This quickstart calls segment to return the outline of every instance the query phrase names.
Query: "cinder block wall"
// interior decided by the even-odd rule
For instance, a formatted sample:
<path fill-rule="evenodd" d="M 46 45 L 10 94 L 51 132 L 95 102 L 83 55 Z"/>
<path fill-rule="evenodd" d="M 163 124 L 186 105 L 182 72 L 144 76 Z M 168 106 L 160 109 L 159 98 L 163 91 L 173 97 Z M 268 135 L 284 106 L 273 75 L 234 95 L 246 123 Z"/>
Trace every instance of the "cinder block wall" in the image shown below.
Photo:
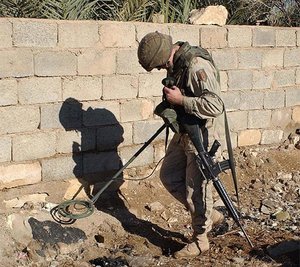
<path fill-rule="evenodd" d="M 155 30 L 172 35 L 174 41 L 183 40 L 209 49 L 221 72 L 222 93 L 229 115 L 234 146 L 241 146 L 280 143 L 300 122 L 300 28 L 283 28 L 236 26 L 215 27 L 172 24 L 128 23 L 101 21 L 62 21 L 23 19 L 9 19 L 1 18 L 0 24 L 0 189 L 46 181 L 84 177 L 95 174 L 97 180 L 99 173 L 108 175 L 129 159 L 162 124 L 161 120 L 153 115 L 153 109 L 161 100 L 161 81 L 166 74 L 162 71 L 145 72 L 138 63 L 136 53 L 139 40 L 147 33 Z M 143 166 L 156 162 L 162 157 L 164 150 L 163 133 L 130 166 Z"/>

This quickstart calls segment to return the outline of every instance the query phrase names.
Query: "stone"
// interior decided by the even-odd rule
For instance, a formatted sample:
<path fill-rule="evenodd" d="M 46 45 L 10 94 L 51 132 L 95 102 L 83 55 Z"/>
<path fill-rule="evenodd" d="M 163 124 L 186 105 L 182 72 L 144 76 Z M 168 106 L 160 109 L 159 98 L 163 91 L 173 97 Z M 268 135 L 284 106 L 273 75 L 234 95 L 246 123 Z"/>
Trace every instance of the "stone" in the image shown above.
<path fill-rule="evenodd" d="M 12 214 L 7 217 L 7 224 L 11 230 L 12 235 L 15 240 L 23 245 L 27 246 L 32 239 L 32 235 L 31 228 L 26 217 L 25 217 L 20 214 Z"/>
<path fill-rule="evenodd" d="M 156 202 L 151 203 L 146 206 L 147 209 L 151 211 L 159 211 L 163 209 L 164 209 L 164 207 L 160 202 L 156 201 Z"/>
<path fill-rule="evenodd" d="M 205 8 L 201 8 L 200 10 L 192 10 L 189 15 L 189 23 L 197 25 L 201 24 L 208 25 L 213 25 L 213 24 L 222 26 L 226 24 L 227 16 L 228 18 L 228 13 L 227 9 L 223 6 L 222 5 L 218 5 L 216 6 L 209 6 Z"/>
<path fill-rule="evenodd" d="M 23 185 L 34 184 L 40 182 L 41 182 L 41 167 L 39 163 L 35 162 L 36 163 L 20 164 L 8 164 L 0 166 L 0 178 L 1 176 L 0 185 L 0 189 L 9 188 L 15 187 Z"/>
<path fill-rule="evenodd" d="M 5 204 L 7 208 L 19 208 L 23 207 L 26 202 L 39 203 L 44 202 L 46 201 L 46 197 L 48 197 L 48 194 L 46 193 L 39 193 L 35 194 L 25 195 L 12 199 L 3 201 Z"/>
<path fill-rule="evenodd" d="M 282 211 L 282 210 L 278 212 L 277 212 L 274 214 L 273 215 L 276 219 L 278 221 L 285 221 L 289 219 L 290 219 L 290 214 L 286 211 Z"/>

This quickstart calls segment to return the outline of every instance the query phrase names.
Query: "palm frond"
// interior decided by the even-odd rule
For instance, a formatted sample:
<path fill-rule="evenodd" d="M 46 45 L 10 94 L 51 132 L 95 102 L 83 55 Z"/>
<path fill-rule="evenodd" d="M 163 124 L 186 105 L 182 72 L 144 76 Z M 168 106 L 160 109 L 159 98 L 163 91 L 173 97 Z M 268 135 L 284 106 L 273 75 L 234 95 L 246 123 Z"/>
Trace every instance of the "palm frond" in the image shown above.
<path fill-rule="evenodd" d="M 121 7 L 116 10 L 115 15 L 118 20 L 123 21 L 146 21 L 148 16 L 150 12 L 150 8 L 154 3 L 154 1 L 144 0 L 126 0 Z"/>
<path fill-rule="evenodd" d="M 39 17 L 41 16 L 40 9 L 41 6 L 43 1 L 33 0 L 1 0 L 0 3 L 0 15 L 6 17 L 17 17 L 32 18 Z"/>
<path fill-rule="evenodd" d="M 75 20 L 86 19 L 90 19 L 94 16 L 93 15 L 94 8 L 97 2 L 97 0 L 93 1 L 85 0 L 48 0 L 44 2 L 43 7 L 42 14 L 43 14 L 45 18 L 58 19 Z"/>

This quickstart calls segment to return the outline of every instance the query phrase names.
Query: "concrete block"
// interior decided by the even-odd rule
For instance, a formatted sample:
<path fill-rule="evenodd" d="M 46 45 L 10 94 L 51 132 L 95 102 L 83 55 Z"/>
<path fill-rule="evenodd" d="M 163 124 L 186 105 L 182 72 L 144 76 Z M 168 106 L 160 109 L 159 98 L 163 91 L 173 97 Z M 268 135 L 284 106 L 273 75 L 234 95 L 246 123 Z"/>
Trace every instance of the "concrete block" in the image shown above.
<path fill-rule="evenodd" d="M 228 46 L 231 47 L 251 47 L 252 43 L 252 28 L 248 27 L 238 26 L 227 26 L 228 32 Z M 243 38 L 240 37 L 243 36 Z"/>
<path fill-rule="evenodd" d="M 270 27 L 257 27 L 253 29 L 253 46 L 258 47 L 275 46 L 276 33 L 275 29 L 274 29 Z"/>
<path fill-rule="evenodd" d="M 283 108 L 285 104 L 285 92 L 280 90 L 276 91 L 267 91 L 264 96 L 264 108 L 267 109 L 276 109 Z"/>
<path fill-rule="evenodd" d="M 120 74 L 134 74 L 146 72 L 141 66 L 138 61 L 137 52 L 137 50 L 135 49 L 121 49 L 123 50 L 118 50 L 117 55 L 117 73 Z M 130 65 L 129 63 L 130 61 Z"/>
<path fill-rule="evenodd" d="M 281 70 L 275 71 L 274 76 L 274 82 L 273 84 L 274 88 L 289 86 L 291 86 L 295 85 L 296 80 L 295 73 L 295 69 L 285 69 Z"/>
<path fill-rule="evenodd" d="M 61 78 L 39 78 L 33 77 L 31 78 L 26 78 L 18 80 L 19 103 L 24 104 L 32 104 L 45 103 L 56 102 L 61 100 Z"/>
<path fill-rule="evenodd" d="M 259 109 L 263 109 L 263 101 L 264 93 L 259 91 L 252 91 L 250 92 L 242 92 L 241 95 L 240 109 L 243 110 L 250 110 Z"/>
<path fill-rule="evenodd" d="M 0 157 L 0 162 L 6 162 L 11 160 L 11 137 L 5 136 L 0 136 L 0 152 L 1 150 Z"/>
<path fill-rule="evenodd" d="M 83 175 L 96 173 L 116 171 L 117 170 L 122 166 L 120 158 L 117 152 L 115 151 L 106 151 L 108 152 L 91 153 L 83 154 Z"/>
<path fill-rule="evenodd" d="M 272 48 L 274 49 L 270 49 L 264 50 L 262 61 L 262 67 L 265 68 L 272 68 L 283 67 L 284 49 L 278 49 Z"/>
<path fill-rule="evenodd" d="M 157 31 L 161 33 L 169 35 L 169 29 L 167 25 L 168 24 L 151 23 L 137 22 L 135 23 L 136 33 L 136 39 L 139 43 L 143 37 L 148 33 Z"/>
<path fill-rule="evenodd" d="M 228 89 L 228 75 L 226 71 L 221 71 L 219 72 L 220 76 L 220 83 L 221 91 L 226 92 Z"/>
<path fill-rule="evenodd" d="M 287 89 L 286 92 L 286 107 L 295 106 L 300 105 L 300 90 L 299 86 L 295 86 L 297 87 Z"/>
<path fill-rule="evenodd" d="M 122 126 L 124 131 L 123 135 L 123 139 L 124 139 L 122 143 L 121 142 L 120 146 L 125 146 L 132 145 L 133 143 L 133 134 L 132 123 L 121 123 L 121 127 Z"/>
<path fill-rule="evenodd" d="M 169 30 L 172 38 L 173 42 L 174 43 L 178 41 L 185 41 L 189 42 L 190 45 L 199 45 L 200 43 L 199 31 L 199 27 L 197 26 L 190 25 L 184 24 L 176 24 L 176 27 L 172 27 L 172 24 L 170 24 Z"/>
<path fill-rule="evenodd" d="M 139 167 L 148 165 L 154 162 L 154 149 L 152 145 L 150 145 L 144 150 L 143 150 L 141 154 L 131 163 L 130 163 L 129 167 Z M 123 164 L 127 163 L 132 156 L 143 146 L 141 145 L 137 145 L 135 146 L 121 147 L 120 150 L 120 157 L 123 163 Z"/>
<path fill-rule="evenodd" d="M 238 50 L 238 63 L 239 61 L 238 68 L 241 69 L 261 69 L 263 56 L 263 51 L 256 48 L 256 49 L 251 48 L 253 49 L 248 49 Z"/>
<path fill-rule="evenodd" d="M 292 113 L 292 120 L 296 123 L 300 123 L 300 106 L 296 106 L 298 107 L 294 107 Z"/>
<path fill-rule="evenodd" d="M 300 69 L 299 67 L 296 71 L 296 84 L 300 84 Z"/>
<path fill-rule="evenodd" d="M 159 72 L 148 74 L 140 74 L 139 77 L 139 86 L 138 97 L 143 97 L 162 96 L 162 90 L 163 86 L 162 83 L 162 79 L 166 77 L 166 75 L 165 71 L 159 71 Z"/>
<path fill-rule="evenodd" d="M 59 115 L 61 107 L 61 104 L 54 104 L 52 105 L 47 105 L 41 106 L 41 121 L 40 128 L 43 129 L 48 129 L 61 128 L 63 127 L 61 123 L 60 122 L 60 115 Z M 81 125 L 77 126 L 80 127 L 80 126 Z"/>
<path fill-rule="evenodd" d="M 267 128 L 270 126 L 271 118 L 271 111 L 269 110 L 253 110 L 248 112 L 248 128 L 251 129 L 257 129 L 261 128 L 262 129 Z"/>
<path fill-rule="evenodd" d="M 300 48 L 293 48 L 291 49 L 286 49 L 284 55 L 284 67 L 295 67 L 300 66 Z"/>
<path fill-rule="evenodd" d="M 65 48 L 78 48 L 91 47 L 96 45 L 99 41 L 98 23 L 95 21 L 86 21 L 80 20 L 78 21 L 65 21 L 58 24 L 58 33 L 59 31 L 58 40 L 58 45 Z"/>
<path fill-rule="evenodd" d="M 274 71 L 268 70 L 270 71 L 266 71 L 256 70 L 258 71 L 253 71 L 253 89 L 267 89 L 271 88 L 274 77 Z"/>
<path fill-rule="evenodd" d="M 290 46 L 296 46 L 296 33 L 295 29 L 285 29 L 279 28 L 281 29 L 276 29 L 276 46 L 281 46 L 285 47 Z"/>
<path fill-rule="evenodd" d="M 114 150 L 122 143 L 124 139 L 123 138 L 124 131 L 123 127 L 119 124 L 114 124 L 116 125 L 110 125 L 102 127 L 97 129 L 97 151 L 107 151 Z"/>
<path fill-rule="evenodd" d="M 231 91 L 225 93 L 221 93 L 221 97 L 225 105 L 227 111 L 231 111 L 238 110 L 240 109 L 241 99 L 241 93 L 237 91 L 235 92 L 229 92 Z"/>
<path fill-rule="evenodd" d="M 236 51 L 233 49 L 221 49 L 212 51 L 212 56 L 216 65 L 217 66 L 219 70 L 226 70 L 237 69 L 238 64 L 238 60 L 237 51 Z"/>
<path fill-rule="evenodd" d="M 8 164 L 0 165 L 0 189 L 18 187 L 18 186 L 27 185 L 33 184 L 41 182 L 41 167 L 39 163 L 37 162 L 33 162 L 35 163 L 19 164 Z"/>
<path fill-rule="evenodd" d="M 44 159 L 41 160 L 42 170 L 42 180 L 45 181 L 66 180 L 74 177 L 80 178 L 82 175 L 82 156 L 80 155 L 75 155 L 71 156 L 62 156 L 54 158 Z"/>
<path fill-rule="evenodd" d="M 96 102 L 87 102 L 83 104 L 83 110 L 84 110 L 82 115 L 83 119 L 83 125 L 87 127 L 100 126 L 111 125 L 118 124 L 120 120 L 120 106 L 118 102 L 116 101 L 100 101 Z"/>
<path fill-rule="evenodd" d="M 55 132 L 42 132 L 44 133 L 38 132 L 40 133 L 36 133 L 24 135 L 18 135 L 13 137 L 12 141 L 13 157 L 12 155 L 14 161 L 18 161 L 33 160 L 48 157 L 55 155 L 56 151 L 56 136 Z"/>
<path fill-rule="evenodd" d="M 10 49 L 8 50 L 1 50 L 0 53 L 0 78 L 11 77 L 21 77 L 32 76 L 34 73 L 33 57 L 32 52 L 30 49 Z"/>
<path fill-rule="evenodd" d="M 79 55 L 78 56 L 78 74 L 81 75 L 107 75 L 114 74 L 116 71 L 116 51 L 112 50 L 94 49 L 87 49 L 89 50 L 85 50 Z"/>
<path fill-rule="evenodd" d="M 0 80 L 0 96 L 1 94 L 0 102 L 0 106 L 14 105 L 17 104 L 18 101 L 17 82 L 16 80 Z"/>
<path fill-rule="evenodd" d="M 261 144 L 276 144 L 281 142 L 283 137 L 283 131 L 281 130 L 264 130 L 262 133 Z"/>
<path fill-rule="evenodd" d="M 244 146 L 257 145 L 260 143 L 261 139 L 261 134 L 260 130 L 248 129 L 250 130 L 244 130 L 238 133 L 238 146 Z"/>
<path fill-rule="evenodd" d="M 12 24 L 10 21 L 1 19 L 3 20 L 0 21 L 0 40 L 1 40 L 0 44 L 0 48 L 8 48 L 12 47 Z"/>
<path fill-rule="evenodd" d="M 200 29 L 200 41 L 201 41 L 200 45 L 205 48 L 223 48 L 227 47 L 228 43 L 227 42 L 227 29 L 223 27 L 213 26 L 202 26 Z"/>
<path fill-rule="evenodd" d="M 232 70 L 228 71 L 228 90 L 235 90 L 252 89 L 252 86 L 253 72 L 249 70 Z"/>
<path fill-rule="evenodd" d="M 121 102 L 121 107 L 120 105 L 121 111 L 121 122 L 128 122 L 133 121 L 144 120 L 149 118 L 153 116 L 153 111 L 154 109 L 153 102 L 149 100 L 144 99 L 140 99 L 138 100 L 132 100 Z"/>
<path fill-rule="evenodd" d="M 272 113 L 271 119 L 271 123 L 273 127 L 280 127 L 278 128 L 283 129 L 285 128 L 290 124 L 291 120 L 291 115 L 292 117 L 291 110 L 287 109 L 276 109 L 278 110 L 273 110 Z"/>
<path fill-rule="evenodd" d="M 99 22 L 100 28 L 99 30 L 101 43 L 106 47 L 134 47 L 136 46 L 135 33 L 135 27 L 131 22 L 125 23 L 127 22 L 105 22 L 101 21 Z"/>
<path fill-rule="evenodd" d="M 161 121 L 157 121 L 153 120 L 155 121 L 142 121 L 134 122 L 133 127 L 133 143 L 136 144 L 144 143 L 151 137 L 155 134 L 158 129 L 162 126 L 163 122 Z M 165 133 L 164 131 L 158 135 L 155 140 L 155 141 L 159 141 L 165 138 Z"/>
<path fill-rule="evenodd" d="M 31 106 L 13 106 L 9 107 L 0 107 L 0 122 L 1 120 L 0 129 L 0 134 L 25 132 L 37 130 L 40 122 L 40 114 L 39 107 Z"/>
<path fill-rule="evenodd" d="M 98 100 L 101 98 L 102 94 L 102 78 L 100 77 L 80 77 L 76 76 L 78 77 L 67 77 L 63 79 L 63 100 L 65 100 L 71 97 L 76 99 L 80 101 L 85 100 Z"/>
<path fill-rule="evenodd" d="M 103 77 L 103 98 L 104 100 L 113 99 L 136 98 L 138 93 L 138 80 L 136 77 L 132 76 L 118 75 L 120 76 L 107 76 Z"/>
<path fill-rule="evenodd" d="M 41 52 L 35 55 L 35 74 L 38 76 L 53 76 L 72 75 L 76 75 L 77 69 L 77 59 L 76 55 L 70 52 L 66 51 L 48 51 L 46 52 Z"/>
<path fill-rule="evenodd" d="M 243 130 L 247 129 L 248 116 L 248 112 L 246 111 L 237 111 L 233 112 L 227 112 L 229 124 L 231 130 L 235 132 L 236 131 Z"/>
<path fill-rule="evenodd" d="M 78 129 L 75 131 L 76 130 L 68 131 L 64 131 L 62 130 L 57 132 L 57 147 L 56 149 L 57 153 L 61 153 L 65 154 L 68 153 L 75 153 L 84 151 L 95 150 L 96 148 L 96 129 Z"/>
<path fill-rule="evenodd" d="M 57 43 L 57 25 L 55 22 L 46 20 L 27 20 L 21 19 L 23 20 L 13 20 L 13 42 L 14 46 L 23 47 L 55 47 Z"/>
<path fill-rule="evenodd" d="M 298 29 L 296 31 L 297 41 L 297 45 L 299 48 L 300 44 L 300 30 Z"/>

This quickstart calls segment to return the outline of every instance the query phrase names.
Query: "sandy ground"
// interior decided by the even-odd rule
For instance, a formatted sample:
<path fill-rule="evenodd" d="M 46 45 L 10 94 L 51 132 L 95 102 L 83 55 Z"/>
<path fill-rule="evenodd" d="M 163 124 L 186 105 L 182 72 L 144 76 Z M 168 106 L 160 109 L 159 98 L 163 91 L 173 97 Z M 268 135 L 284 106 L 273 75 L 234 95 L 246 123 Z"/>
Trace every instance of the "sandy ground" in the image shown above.
<path fill-rule="evenodd" d="M 300 217 L 299 212 L 300 204 L 300 150 L 290 146 L 282 147 L 255 147 L 235 150 L 235 156 L 239 187 L 241 221 L 255 248 L 250 247 L 240 230 L 229 216 L 215 191 L 216 209 L 220 210 L 226 217 L 225 221 L 210 232 L 209 236 L 211 249 L 195 259 L 173 259 L 172 254 L 184 246 L 191 236 L 190 214 L 162 187 L 156 171 L 150 178 L 143 180 L 125 180 L 118 192 L 108 190 L 96 203 L 97 208 L 91 216 L 62 224 L 55 221 L 49 210 L 63 199 L 63 194 L 70 185 L 69 181 L 53 182 L 37 186 L 30 186 L 1 192 L 1 224 L 0 266 L 71 266 L 164 266 L 168 267 L 193 266 L 299 266 L 300 244 Z M 20 195 L 31 195 L 35 193 L 44 194 L 44 200 L 23 201 L 19 206 L 9 207 L 3 201 L 11 200 Z M 143 178 L 152 171 L 148 169 L 127 169 L 125 177 L 132 179 Z M 233 200 L 235 200 L 232 182 L 230 174 L 222 174 L 221 179 Z"/>

